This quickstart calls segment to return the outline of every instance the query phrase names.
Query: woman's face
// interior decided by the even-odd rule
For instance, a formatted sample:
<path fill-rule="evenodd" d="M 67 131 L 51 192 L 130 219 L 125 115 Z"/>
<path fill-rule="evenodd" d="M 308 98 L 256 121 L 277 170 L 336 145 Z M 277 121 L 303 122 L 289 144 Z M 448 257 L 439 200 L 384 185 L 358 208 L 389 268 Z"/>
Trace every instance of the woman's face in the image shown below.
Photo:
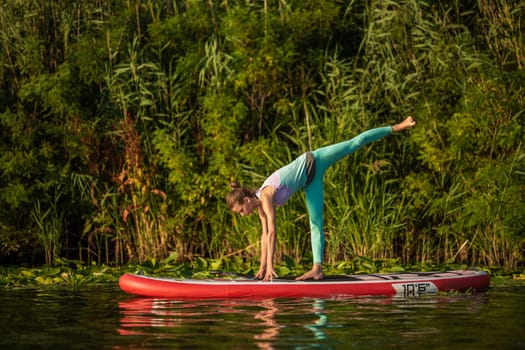
<path fill-rule="evenodd" d="M 232 207 L 232 211 L 233 211 L 243 216 L 251 214 L 255 208 L 255 202 L 252 198 L 246 197 L 245 197 L 242 203 L 237 204 Z"/>

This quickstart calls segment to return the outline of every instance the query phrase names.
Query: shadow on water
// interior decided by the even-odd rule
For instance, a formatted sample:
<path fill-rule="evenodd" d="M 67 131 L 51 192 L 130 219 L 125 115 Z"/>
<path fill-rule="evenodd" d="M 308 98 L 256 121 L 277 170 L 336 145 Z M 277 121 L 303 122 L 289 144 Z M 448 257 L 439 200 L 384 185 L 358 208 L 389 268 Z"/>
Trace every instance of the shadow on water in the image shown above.
<path fill-rule="evenodd" d="M 204 300 L 182 301 L 159 299 L 137 298 L 126 295 L 114 287 L 95 286 L 76 291 L 53 289 L 0 289 L 0 309 L 1 349 L 267 349 L 422 349 L 512 349 L 525 348 L 525 286 L 491 289 L 485 293 L 434 295 L 407 299 L 385 298 L 298 299 L 230 300 Z"/>

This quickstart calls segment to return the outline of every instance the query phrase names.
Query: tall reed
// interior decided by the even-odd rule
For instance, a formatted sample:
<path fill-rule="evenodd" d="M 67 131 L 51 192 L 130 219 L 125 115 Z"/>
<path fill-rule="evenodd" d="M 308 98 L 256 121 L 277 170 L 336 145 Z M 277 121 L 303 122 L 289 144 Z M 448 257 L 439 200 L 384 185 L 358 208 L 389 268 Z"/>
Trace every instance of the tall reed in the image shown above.
<path fill-rule="evenodd" d="M 34 208 L 31 214 L 32 220 L 36 226 L 35 235 L 38 241 L 43 246 L 45 257 L 45 262 L 49 265 L 53 263 L 55 259 L 60 257 L 63 237 L 65 236 L 64 216 L 59 206 L 62 194 L 62 189 L 56 189 L 53 197 L 47 210 L 43 210 L 41 201 L 37 199 L 34 203 Z"/>

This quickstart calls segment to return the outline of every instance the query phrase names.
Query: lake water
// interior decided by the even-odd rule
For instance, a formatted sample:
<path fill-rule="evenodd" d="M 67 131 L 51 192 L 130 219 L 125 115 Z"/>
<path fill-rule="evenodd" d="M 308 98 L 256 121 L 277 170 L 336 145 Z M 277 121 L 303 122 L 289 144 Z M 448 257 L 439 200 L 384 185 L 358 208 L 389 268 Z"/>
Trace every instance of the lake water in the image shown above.
<path fill-rule="evenodd" d="M 487 292 L 478 294 L 444 294 L 406 299 L 379 298 L 234 300 L 202 301 L 175 301 L 138 298 L 124 294 L 115 286 L 91 286 L 75 291 L 54 288 L 40 289 L 27 288 L 15 289 L 0 289 L 0 349 L 367 349 L 477 349 L 525 349 L 525 285 L 490 288 Z"/>

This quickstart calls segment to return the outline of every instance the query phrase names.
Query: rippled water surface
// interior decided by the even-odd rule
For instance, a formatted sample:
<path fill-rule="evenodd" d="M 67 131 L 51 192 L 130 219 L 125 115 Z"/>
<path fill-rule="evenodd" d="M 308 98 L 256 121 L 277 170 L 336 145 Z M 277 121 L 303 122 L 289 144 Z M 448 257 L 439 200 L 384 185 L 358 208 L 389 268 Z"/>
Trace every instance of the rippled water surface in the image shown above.
<path fill-rule="evenodd" d="M 489 349 L 525 349 L 525 285 L 510 287 L 498 287 L 477 295 L 465 294 L 436 295 L 407 299 L 377 298 L 317 299 L 296 299 L 179 301 L 139 298 L 126 295 L 114 286 L 91 286 L 78 291 L 63 289 L 0 289 L 0 328 L 2 332 L 0 339 L 0 349 L 251 349 Z"/>

